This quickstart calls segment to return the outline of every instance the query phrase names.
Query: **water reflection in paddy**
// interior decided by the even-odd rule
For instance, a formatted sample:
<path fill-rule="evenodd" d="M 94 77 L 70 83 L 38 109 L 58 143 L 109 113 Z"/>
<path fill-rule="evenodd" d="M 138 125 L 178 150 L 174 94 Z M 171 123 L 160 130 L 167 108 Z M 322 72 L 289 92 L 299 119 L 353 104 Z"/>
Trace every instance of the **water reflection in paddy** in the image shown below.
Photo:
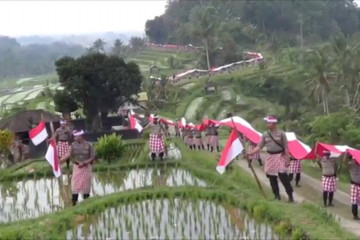
<path fill-rule="evenodd" d="M 244 212 L 231 206 L 225 206 L 206 201 L 199 200 L 195 201 L 179 199 L 171 200 L 163 199 L 161 200 L 150 200 L 129 204 L 124 204 L 114 208 L 110 208 L 103 212 L 89 217 L 73 229 L 68 231 L 66 235 L 66 239 L 261 239 L 265 240 L 270 239 L 279 239 L 273 234 L 272 230 L 268 225 L 257 223 Z"/>
<path fill-rule="evenodd" d="M 60 193 L 59 188 L 59 184 L 57 179 L 53 178 L 45 178 L 47 179 L 29 180 L 25 180 L 20 182 L 6 183 L 0 184 L 0 221 L 1 223 L 24 219 L 35 218 L 47 213 L 56 212 L 64 207 L 64 199 L 70 198 L 71 192 L 70 185 L 66 185 Z M 142 169 L 110 173 L 104 173 L 94 174 L 92 185 L 92 196 L 99 196 L 113 193 L 128 190 L 149 186 L 180 186 L 187 185 L 206 186 L 205 182 L 191 175 L 191 173 L 182 169 L 170 169 L 166 170 L 154 169 Z M 64 183 L 68 182 L 67 176 L 63 176 Z"/>

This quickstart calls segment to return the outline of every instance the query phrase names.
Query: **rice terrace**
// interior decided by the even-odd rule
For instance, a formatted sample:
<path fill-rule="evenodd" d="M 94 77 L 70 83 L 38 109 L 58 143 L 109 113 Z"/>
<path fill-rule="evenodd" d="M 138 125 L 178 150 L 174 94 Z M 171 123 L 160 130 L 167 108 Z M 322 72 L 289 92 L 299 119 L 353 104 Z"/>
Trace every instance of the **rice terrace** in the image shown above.
<path fill-rule="evenodd" d="M 358 211 L 360 200 L 360 46 L 360 12 L 357 1 L 349 0 L 327 1 L 262 1 L 162 0 L 158 1 L 137 1 L 31 2 L 0 2 L 0 21 L 10 23 L 0 29 L 0 239 L 240 239 L 244 240 L 356 239 L 360 239 L 360 217 Z M 66 8 L 66 19 L 57 14 Z"/>

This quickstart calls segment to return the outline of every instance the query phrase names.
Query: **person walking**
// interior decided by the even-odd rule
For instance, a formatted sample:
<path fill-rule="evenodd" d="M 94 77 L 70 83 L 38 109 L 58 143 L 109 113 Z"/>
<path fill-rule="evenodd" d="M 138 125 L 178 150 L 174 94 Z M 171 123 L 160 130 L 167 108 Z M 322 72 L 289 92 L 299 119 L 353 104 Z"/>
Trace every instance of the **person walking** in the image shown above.
<path fill-rule="evenodd" d="M 358 206 L 360 203 L 360 164 L 350 155 L 345 163 L 345 165 L 347 165 L 350 172 L 351 182 L 350 180 L 351 185 L 350 192 L 351 205 L 351 209 L 353 216 L 354 220 L 360 220 L 359 216 L 358 215 Z"/>
<path fill-rule="evenodd" d="M 194 138 L 193 148 L 196 150 L 197 147 L 198 149 L 199 150 L 204 150 L 204 147 L 202 139 L 202 134 L 200 130 L 195 127 L 193 130 L 193 134 Z"/>
<path fill-rule="evenodd" d="M 265 172 L 270 182 L 271 187 L 276 200 L 281 200 L 277 177 L 279 177 L 287 193 L 289 202 L 294 202 L 293 194 L 293 190 L 289 180 L 287 172 L 287 168 L 289 165 L 289 155 L 287 141 L 285 133 L 277 128 L 278 121 L 275 116 L 269 116 L 264 119 L 267 124 L 268 131 L 263 133 L 261 141 L 253 150 L 246 154 L 246 158 L 248 158 L 252 155 L 259 152 L 265 146 L 267 150 L 267 155 L 265 161 Z"/>
<path fill-rule="evenodd" d="M 213 124 L 211 126 L 212 129 L 210 137 L 210 142 L 211 152 L 213 152 L 215 148 L 218 152 L 220 152 L 219 145 L 219 135 L 217 129 L 219 128 L 217 127 Z"/>
<path fill-rule="evenodd" d="M 293 179 L 295 174 L 295 181 L 296 187 L 302 187 L 299 184 L 301 178 L 302 164 L 301 160 L 296 159 L 292 157 L 290 157 L 289 175 L 289 177 L 290 183 Z"/>
<path fill-rule="evenodd" d="M 180 138 L 180 129 L 179 124 L 177 119 L 175 122 L 174 128 L 175 130 L 175 137 Z"/>
<path fill-rule="evenodd" d="M 154 117 L 153 122 L 151 122 L 143 128 L 143 131 L 151 127 L 151 131 L 149 139 L 149 148 L 151 153 L 151 157 L 154 162 L 157 154 L 162 162 L 165 152 L 165 151 L 164 128 L 162 124 L 161 124 L 157 115 L 154 115 Z"/>
<path fill-rule="evenodd" d="M 324 207 L 328 207 L 326 206 L 333 207 L 333 202 L 334 193 L 336 190 L 336 183 L 337 167 L 337 163 L 335 158 L 330 157 L 331 153 L 329 151 L 325 151 L 323 152 L 324 156 L 318 162 L 320 169 L 321 167 L 322 173 L 322 181 L 323 197 Z"/>
<path fill-rule="evenodd" d="M 75 140 L 71 145 L 69 151 L 61 158 L 61 162 L 65 161 L 73 157 L 73 162 L 72 185 L 72 203 L 74 207 L 77 203 L 79 194 L 82 194 L 84 199 L 90 198 L 91 183 L 92 179 L 92 165 L 94 162 L 96 157 L 96 153 L 94 148 L 92 144 L 86 141 L 83 137 L 84 132 L 82 130 L 78 131 L 76 129 L 73 133 Z"/>

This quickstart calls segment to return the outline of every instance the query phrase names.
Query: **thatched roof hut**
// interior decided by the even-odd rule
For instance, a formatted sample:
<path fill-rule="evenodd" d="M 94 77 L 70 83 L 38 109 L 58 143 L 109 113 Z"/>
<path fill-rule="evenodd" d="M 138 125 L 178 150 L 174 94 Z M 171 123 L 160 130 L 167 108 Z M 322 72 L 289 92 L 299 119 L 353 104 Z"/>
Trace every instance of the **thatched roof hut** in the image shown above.
<path fill-rule="evenodd" d="M 0 120 L 0 129 L 8 129 L 14 133 L 27 132 L 30 130 L 37 124 L 41 121 L 42 117 L 45 122 L 52 122 L 50 121 L 56 122 L 60 121 L 61 117 L 59 117 L 59 116 L 41 109 L 37 110 L 27 110 L 19 112 L 9 117 Z"/>

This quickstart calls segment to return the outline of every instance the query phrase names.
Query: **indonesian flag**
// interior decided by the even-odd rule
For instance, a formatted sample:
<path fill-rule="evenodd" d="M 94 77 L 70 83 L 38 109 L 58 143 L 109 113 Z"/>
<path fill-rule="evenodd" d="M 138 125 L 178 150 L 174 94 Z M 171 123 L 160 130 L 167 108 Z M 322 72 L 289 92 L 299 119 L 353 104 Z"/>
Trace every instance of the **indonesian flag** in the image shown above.
<path fill-rule="evenodd" d="M 48 135 L 45 125 L 45 122 L 43 121 L 41 121 L 38 126 L 29 131 L 29 134 L 30 138 L 35 146 L 39 145 L 41 143 L 45 140 L 47 139 Z"/>
<path fill-rule="evenodd" d="M 195 126 L 198 131 L 205 131 L 206 130 L 206 126 L 203 124 L 199 124 Z"/>
<path fill-rule="evenodd" d="M 255 130 L 251 125 L 251 124 L 242 118 L 237 116 L 235 116 L 233 117 L 227 118 L 220 121 L 219 120 L 219 124 L 224 126 L 228 126 L 232 128 L 235 128 L 241 133 L 248 139 L 252 142 L 256 144 L 260 143 L 262 135 L 262 134 Z"/>
<path fill-rule="evenodd" d="M 311 152 L 311 148 L 307 145 L 303 143 L 299 140 L 296 137 L 295 133 L 293 132 L 285 132 L 288 143 L 288 148 L 290 153 L 294 158 L 299 159 L 303 159 Z"/>
<path fill-rule="evenodd" d="M 324 151 L 329 151 L 331 155 L 331 157 L 337 157 L 347 152 L 351 152 L 355 153 L 356 152 L 350 150 L 354 150 L 354 149 L 346 145 L 334 145 L 317 142 L 315 146 L 308 155 L 303 158 L 308 159 L 314 160 L 317 159 L 317 156 L 323 157 L 324 155 Z"/>
<path fill-rule="evenodd" d="M 51 139 L 45 157 L 49 164 L 52 166 L 54 175 L 58 178 L 59 177 L 61 176 L 60 163 L 56 147 L 56 144 L 54 139 Z"/>
<path fill-rule="evenodd" d="M 222 175 L 225 171 L 226 166 L 237 156 L 242 153 L 243 149 L 244 149 L 242 144 L 239 139 L 235 129 L 232 129 L 232 131 L 224 149 L 221 156 L 220 160 L 216 169 Z"/>
<path fill-rule="evenodd" d="M 162 118 L 160 119 L 161 121 L 162 122 L 166 124 L 171 126 L 175 126 L 175 123 L 173 121 L 166 118 Z"/>
<path fill-rule="evenodd" d="M 133 115 L 129 114 L 129 118 L 131 127 L 133 129 L 137 129 L 139 133 L 140 132 L 141 132 L 143 128 L 142 127 L 135 117 Z"/>

